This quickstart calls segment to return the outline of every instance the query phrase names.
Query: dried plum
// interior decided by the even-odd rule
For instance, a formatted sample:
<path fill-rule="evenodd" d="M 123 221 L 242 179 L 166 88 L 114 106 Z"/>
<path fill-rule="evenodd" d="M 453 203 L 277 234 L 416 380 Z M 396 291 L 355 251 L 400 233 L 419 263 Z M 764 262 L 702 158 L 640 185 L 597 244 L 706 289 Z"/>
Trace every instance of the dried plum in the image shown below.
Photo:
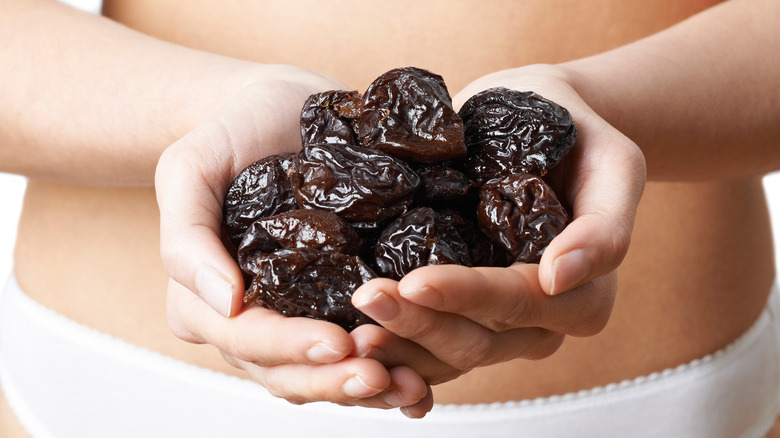
<path fill-rule="evenodd" d="M 349 331 L 362 324 L 374 322 L 350 303 L 352 295 L 358 287 L 376 276 L 358 257 L 338 253 L 304 248 L 278 250 L 272 253 L 260 255 L 256 260 L 258 272 L 244 296 L 244 303 L 256 301 L 287 316 L 296 317 L 307 317 L 329 321 L 339 325 Z"/>
<path fill-rule="evenodd" d="M 325 143 L 338 144 L 352 144 L 356 146 L 359 142 L 354 129 L 361 110 L 363 98 L 357 91 L 332 90 L 311 95 L 304 104 L 301 112 L 300 127 L 303 146 Z"/>
<path fill-rule="evenodd" d="M 364 146 L 380 150 L 405 160 L 413 162 L 435 163 L 465 156 L 464 129 L 463 122 L 452 107 L 451 98 L 442 77 L 429 71 L 413 67 L 393 69 L 382 75 L 373 82 L 365 92 L 363 109 L 359 119 L 358 134 Z"/>
<path fill-rule="evenodd" d="M 300 127 L 303 148 L 297 153 L 279 154 L 255 162 L 235 178 L 226 196 L 223 213 L 225 232 L 237 250 L 235 255 L 250 285 L 244 297 L 246 303 L 254 301 L 289 316 L 302 316 L 332 321 L 348 330 L 373 321 L 351 305 L 352 292 L 378 274 L 398 280 L 417 267 L 442 264 L 505 267 L 516 261 L 538 263 L 546 246 L 570 221 L 566 210 L 541 177 L 566 156 L 576 140 L 576 129 L 567 110 L 537 94 L 496 87 L 474 95 L 456 114 L 442 77 L 423 69 L 408 67 L 389 71 L 375 80 L 362 97 L 357 91 L 333 90 L 311 95 L 301 110 Z"/>
<path fill-rule="evenodd" d="M 404 214 L 388 225 L 381 234 L 375 248 L 375 261 L 379 272 L 382 276 L 395 279 L 399 279 L 414 269 L 422 266 L 446 264 L 458 264 L 468 266 L 472 265 L 467 245 L 447 219 L 429 207 L 418 207 Z"/>
<path fill-rule="evenodd" d="M 472 189 L 476 187 L 476 183 L 470 179 L 463 173 L 455 169 L 438 164 L 424 165 L 417 166 L 415 170 L 421 178 L 421 186 L 418 192 L 418 202 L 425 205 L 445 205 L 468 197 Z"/>
<path fill-rule="evenodd" d="M 259 219 L 252 224 L 246 232 L 238 248 L 238 259 L 239 265 L 247 274 L 257 275 L 256 257 L 261 254 L 272 252 L 279 249 L 308 248 L 341 253 L 349 255 L 357 255 L 360 250 L 361 240 L 356 231 L 345 221 L 335 214 L 327 211 L 319 210 L 293 210 L 265 218 Z"/>
<path fill-rule="evenodd" d="M 436 210 L 457 232 L 461 237 L 468 247 L 469 253 L 473 266 L 506 267 L 512 263 L 511 256 L 498 244 L 494 242 L 483 233 L 477 222 L 477 205 L 476 203 L 467 211 L 461 213 L 460 209 L 446 208 L 441 208 Z"/>
<path fill-rule="evenodd" d="M 303 148 L 296 156 L 290 178 L 297 203 L 301 208 L 320 209 L 334 212 L 358 228 L 375 228 L 405 212 L 409 206 L 420 183 L 420 178 L 407 164 L 381 151 L 347 145 L 336 145 L 322 144 Z"/>
<path fill-rule="evenodd" d="M 483 232 L 512 255 L 517 262 L 538 263 L 544 250 L 554 237 L 560 233 L 568 223 L 570 218 L 552 190 L 540 177 L 528 174 L 519 174 L 488 181 L 481 187 L 478 214 L 479 224 Z"/>
<path fill-rule="evenodd" d="M 463 163 L 463 169 L 473 178 L 481 182 L 511 174 L 526 173 L 543 176 L 565 156 L 574 144 L 576 137 L 576 128 L 568 111 L 561 106 L 532 92 L 524 92 L 498 87 L 486 90 L 473 96 L 464 103 L 459 113 L 465 124 L 465 137 L 468 148 L 468 154 Z"/>
<path fill-rule="evenodd" d="M 287 173 L 292 164 L 295 153 L 282 153 L 264 158 L 253 163 L 240 172 L 229 187 L 223 206 L 223 222 L 229 239 L 234 247 L 238 247 L 244 233 L 255 220 L 298 208 L 290 185 Z"/>

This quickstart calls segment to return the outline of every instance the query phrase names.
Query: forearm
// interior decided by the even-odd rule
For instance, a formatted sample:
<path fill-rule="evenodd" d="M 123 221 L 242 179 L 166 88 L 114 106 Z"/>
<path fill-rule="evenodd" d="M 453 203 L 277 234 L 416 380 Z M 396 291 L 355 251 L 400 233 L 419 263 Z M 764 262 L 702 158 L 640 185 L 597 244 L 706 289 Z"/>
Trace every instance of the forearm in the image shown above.
<path fill-rule="evenodd" d="M 777 27 L 780 16 L 780 2 L 769 0 L 733 0 L 723 3 L 669 29 L 640 41 L 603 54 L 565 64 L 578 91 L 599 114 L 638 144 L 646 156 L 649 179 L 668 180 L 700 180 L 758 175 L 780 168 L 780 41 L 780 33 Z"/>
<path fill-rule="evenodd" d="M 88 184 L 133 185 L 152 185 L 156 162 L 163 149 L 213 112 L 238 91 L 259 68 L 255 64 L 187 49 L 151 38 L 124 27 L 103 17 L 82 13 L 55 2 L 39 1 L 0 2 L 0 40 L 4 48 L 0 51 L 0 96 L 4 97 L 0 111 L 0 171 L 14 172 L 36 177 Z"/>

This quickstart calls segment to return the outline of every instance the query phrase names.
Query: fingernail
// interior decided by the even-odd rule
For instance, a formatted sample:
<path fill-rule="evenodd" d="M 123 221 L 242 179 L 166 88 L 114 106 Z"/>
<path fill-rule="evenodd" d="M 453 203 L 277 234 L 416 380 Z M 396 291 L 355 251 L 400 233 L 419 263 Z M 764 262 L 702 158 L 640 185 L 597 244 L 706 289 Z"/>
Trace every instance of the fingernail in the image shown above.
<path fill-rule="evenodd" d="M 410 407 L 403 406 L 405 407 L 400 407 L 400 410 L 402 414 L 408 418 L 413 419 L 417 419 L 419 418 L 415 416 L 409 408 Z"/>
<path fill-rule="evenodd" d="M 553 263 L 553 268 L 550 291 L 550 295 L 554 295 L 569 289 L 587 277 L 591 268 L 591 262 L 586 252 L 582 249 L 576 249 L 562 255 L 557 258 Z"/>
<path fill-rule="evenodd" d="M 307 356 L 309 360 L 319 363 L 331 363 L 339 360 L 343 358 L 345 355 L 333 349 L 323 342 L 319 342 L 307 350 Z"/>
<path fill-rule="evenodd" d="M 424 285 L 423 287 L 409 292 L 398 291 L 402 296 L 417 304 L 433 308 L 443 307 L 445 303 L 445 297 L 439 290 Z"/>
<path fill-rule="evenodd" d="M 372 388 L 365 383 L 360 377 L 356 375 L 347 380 L 342 387 L 343 392 L 350 397 L 359 398 L 369 397 L 378 393 L 382 390 L 380 389 Z"/>
<path fill-rule="evenodd" d="M 225 317 L 229 317 L 230 313 L 232 298 L 232 285 L 218 272 L 213 268 L 209 266 L 202 266 L 196 274 L 195 286 L 200 297 L 214 309 Z"/>
<path fill-rule="evenodd" d="M 409 404 L 409 401 L 405 400 L 398 391 L 390 391 L 382 396 L 383 401 L 389 406 L 394 407 L 401 407 Z"/>
<path fill-rule="evenodd" d="M 374 346 L 367 348 L 366 351 L 358 353 L 358 357 L 373 359 L 379 362 L 384 363 L 388 362 L 389 358 L 388 354 L 384 350 Z"/>
<path fill-rule="evenodd" d="M 361 294 L 353 298 L 353 305 L 371 317 L 378 320 L 383 321 L 391 320 L 399 313 L 399 306 L 395 301 L 382 291 L 378 291 L 373 294 Z"/>

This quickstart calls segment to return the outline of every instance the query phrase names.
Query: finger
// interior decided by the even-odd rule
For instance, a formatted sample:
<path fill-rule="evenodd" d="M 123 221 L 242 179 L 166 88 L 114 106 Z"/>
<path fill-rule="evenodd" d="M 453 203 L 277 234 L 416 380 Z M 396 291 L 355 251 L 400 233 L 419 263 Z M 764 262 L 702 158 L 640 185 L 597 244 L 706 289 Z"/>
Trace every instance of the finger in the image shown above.
<path fill-rule="evenodd" d="M 539 327 L 555 332 L 578 336 L 590 336 L 601 331 L 609 319 L 616 292 L 616 284 L 614 275 L 601 277 L 577 287 L 565 294 L 550 296 L 544 293 L 538 280 L 538 266 L 533 264 L 522 264 L 518 263 L 508 268 L 470 268 L 454 265 L 431 266 L 418 269 L 405 276 L 398 285 L 399 295 L 416 304 L 442 312 L 462 315 L 492 330 L 499 332 L 515 328 Z"/>
<path fill-rule="evenodd" d="M 536 358 L 541 355 L 548 355 L 552 345 L 556 350 L 561 341 L 549 331 L 539 328 L 518 329 L 497 333 L 467 318 L 455 314 L 435 311 L 429 308 L 417 305 L 399 296 L 393 280 L 378 279 L 365 284 L 353 294 L 353 304 L 384 327 L 401 337 L 411 340 L 428 350 L 440 360 L 460 370 L 467 370 L 520 357 Z"/>
<path fill-rule="evenodd" d="M 382 409 L 390 409 L 402 407 L 413 406 L 424 400 L 427 396 L 430 388 L 420 376 L 415 371 L 408 367 L 402 366 L 388 368 L 391 384 L 379 394 L 369 397 L 354 400 L 347 403 L 348 405 L 359 406 Z"/>
<path fill-rule="evenodd" d="M 388 368 L 396 367 L 401 365 L 410 367 L 430 385 L 440 384 L 454 379 L 462 375 L 463 371 L 455 368 L 440 360 L 429 351 L 413 341 L 402 338 L 380 326 L 367 324 L 357 328 L 350 333 L 355 343 L 352 354 L 359 357 L 371 358 L 378 361 Z"/>
<path fill-rule="evenodd" d="M 274 311 L 257 306 L 251 306 L 234 318 L 227 319 L 216 313 L 200 299 L 182 286 L 171 280 L 168 295 L 168 314 L 169 324 L 176 335 L 185 340 L 196 343 L 207 343 L 215 346 L 224 352 L 245 361 L 264 366 L 271 366 L 288 363 L 303 364 L 330 363 L 341 360 L 352 352 L 353 342 L 348 333 L 335 324 L 308 318 L 289 318 Z"/>
<path fill-rule="evenodd" d="M 222 243 L 220 236 L 223 194 L 230 183 L 234 170 L 230 153 L 223 161 L 212 156 L 216 151 L 229 150 L 232 140 L 223 129 L 212 128 L 207 124 L 187 136 L 169 148 L 162 156 L 158 164 L 155 182 L 161 221 L 161 256 L 164 267 L 173 279 L 198 295 L 215 310 L 225 317 L 235 315 L 241 308 L 244 288 L 242 274 Z"/>
<path fill-rule="evenodd" d="M 432 410 L 434 404 L 434 400 L 433 393 L 429 386 L 426 396 L 418 402 L 413 405 L 402 407 L 401 410 L 402 413 L 409 418 L 418 419 L 423 418 L 426 414 Z"/>
<path fill-rule="evenodd" d="M 172 278 L 197 294 L 223 316 L 234 316 L 242 306 L 243 278 L 239 269 L 224 247 L 220 235 L 224 195 L 233 179 L 246 165 L 269 154 L 296 149 L 300 146 L 300 135 L 294 123 L 298 120 L 288 108 L 293 97 L 282 98 L 281 89 L 269 94 L 266 89 L 249 88 L 220 111 L 219 115 L 206 120 L 167 149 L 159 160 L 155 176 L 155 183 L 161 221 L 161 254 L 164 267 Z"/>
<path fill-rule="evenodd" d="M 251 377 L 262 385 L 273 395 L 296 404 L 323 401 L 346 404 L 358 400 L 375 396 L 388 388 L 391 384 L 390 373 L 380 364 L 372 359 L 354 358 L 347 358 L 336 363 L 315 365 L 287 364 L 270 367 L 261 367 L 251 363 L 238 360 L 241 367 L 248 371 Z"/>
<path fill-rule="evenodd" d="M 578 127 L 578 139 L 567 160 L 570 164 L 565 169 L 570 172 L 565 193 L 573 208 L 573 220 L 546 248 L 539 265 L 539 278 L 544 291 L 551 295 L 558 294 L 615 270 L 622 261 L 628 249 L 638 203 L 644 188 L 645 174 L 644 160 L 640 151 L 633 143 L 597 116 L 591 113 L 575 121 Z"/>

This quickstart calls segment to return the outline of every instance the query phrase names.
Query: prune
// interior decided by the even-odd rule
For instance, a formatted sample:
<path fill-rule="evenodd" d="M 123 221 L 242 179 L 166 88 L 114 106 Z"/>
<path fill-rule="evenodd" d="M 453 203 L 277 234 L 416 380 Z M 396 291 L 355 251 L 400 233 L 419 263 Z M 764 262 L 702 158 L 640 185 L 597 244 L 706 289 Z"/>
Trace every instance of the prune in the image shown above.
<path fill-rule="evenodd" d="M 282 153 L 264 158 L 255 162 L 244 169 L 234 180 L 228 190 L 223 206 L 223 221 L 230 241 L 234 247 L 238 246 L 246 229 L 257 219 L 273 215 L 298 208 L 290 185 L 287 173 L 291 166 L 295 153 Z"/>
<path fill-rule="evenodd" d="M 272 252 L 279 249 L 304 248 L 309 248 L 335 252 L 351 255 L 357 255 L 360 250 L 361 240 L 356 231 L 345 221 L 335 214 L 327 211 L 319 210 L 293 210 L 266 218 L 259 219 L 252 224 L 246 232 L 238 248 L 238 258 L 239 266 L 248 274 L 257 275 L 257 268 L 255 261 L 257 255 Z"/>
<path fill-rule="evenodd" d="M 300 150 L 296 156 L 290 178 L 297 203 L 301 208 L 320 209 L 334 212 L 358 228 L 375 228 L 406 211 L 411 202 L 421 179 L 407 164 L 381 151 L 348 145 L 332 145 L 324 144 L 306 147 Z"/>
<path fill-rule="evenodd" d="M 371 84 L 365 92 L 363 109 L 359 119 L 358 134 L 364 146 L 380 150 L 405 160 L 415 162 L 435 163 L 465 156 L 464 129 L 463 123 L 452 107 L 451 98 L 442 77 L 426 70 L 413 67 L 406 67 L 392 70 L 382 75 Z"/>
<path fill-rule="evenodd" d="M 301 112 L 300 123 L 300 128 L 303 146 L 325 143 L 338 144 L 359 144 L 355 130 L 355 126 L 362 107 L 362 96 L 356 91 L 333 90 L 311 95 L 304 104 Z"/>
<path fill-rule="evenodd" d="M 511 256 L 498 244 L 494 242 L 483 233 L 478 225 L 476 216 L 477 204 L 471 205 L 471 211 L 468 211 L 463 214 L 456 209 L 450 208 L 441 208 L 436 211 L 447 220 L 462 238 L 468 247 L 469 253 L 473 266 L 506 267 L 512 263 Z"/>
<path fill-rule="evenodd" d="M 463 199 L 468 196 L 476 184 L 463 173 L 455 169 L 438 164 L 417 166 L 415 170 L 421 178 L 421 186 L 418 192 L 418 202 L 427 205 L 440 205 Z"/>
<path fill-rule="evenodd" d="M 383 276 L 395 279 L 399 279 L 418 267 L 431 265 L 450 264 L 457 264 L 471 266 L 471 262 L 467 245 L 447 219 L 429 207 L 417 207 L 402 215 L 387 226 L 380 236 L 375 248 L 376 263 L 379 273 Z"/>
<path fill-rule="evenodd" d="M 481 182 L 494 178 L 519 173 L 527 173 L 543 176 L 568 153 L 576 140 L 576 128 L 568 111 L 559 105 L 532 92 L 523 92 L 499 87 L 486 90 L 473 96 L 464 103 L 459 113 L 465 124 L 465 137 L 468 148 L 468 154 L 462 166 L 471 177 Z"/>
<path fill-rule="evenodd" d="M 256 301 L 287 316 L 296 317 L 302 316 L 329 321 L 339 325 L 349 331 L 362 324 L 374 322 L 350 303 L 352 295 L 358 287 L 376 276 L 358 257 L 307 248 L 277 250 L 272 253 L 259 255 L 256 261 L 258 272 L 244 296 L 244 303 Z"/>
<path fill-rule="evenodd" d="M 471 97 L 457 114 L 442 77 L 423 69 L 409 67 L 392 70 L 376 79 L 362 97 L 357 91 L 333 90 L 311 95 L 301 110 L 300 127 L 303 148 L 298 152 L 270 157 L 252 164 L 235 179 L 226 197 L 224 209 L 225 232 L 237 250 L 234 254 L 250 286 L 243 295 L 246 303 L 255 301 L 285 315 L 325 319 L 350 330 L 363 323 L 376 323 L 351 305 L 352 292 L 378 274 L 397 280 L 420 266 L 446 264 L 505 267 L 516 261 L 537 263 L 548 244 L 569 222 L 568 213 L 541 178 L 564 157 L 575 142 L 576 129 L 567 110 L 535 94 L 496 87 Z"/>
<path fill-rule="evenodd" d="M 486 182 L 480 189 L 480 202 L 478 208 L 479 224 L 484 233 L 510 253 L 517 262 L 537 263 L 541 258 L 543 251 L 556 235 L 562 231 L 569 221 L 568 215 L 552 190 L 540 177 L 528 174 L 518 174 Z"/>

